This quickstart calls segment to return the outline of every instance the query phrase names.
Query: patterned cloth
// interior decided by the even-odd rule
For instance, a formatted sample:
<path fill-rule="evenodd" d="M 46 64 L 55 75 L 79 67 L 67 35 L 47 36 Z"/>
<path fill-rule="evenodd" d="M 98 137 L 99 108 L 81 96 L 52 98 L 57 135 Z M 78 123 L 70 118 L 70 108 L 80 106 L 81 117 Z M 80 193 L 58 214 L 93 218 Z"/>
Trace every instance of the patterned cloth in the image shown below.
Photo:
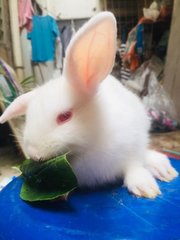
<path fill-rule="evenodd" d="M 129 80 L 130 76 L 131 76 L 131 72 L 130 71 L 124 64 L 123 59 L 125 52 L 126 48 L 126 44 L 122 43 L 119 50 L 120 55 L 121 59 L 121 67 L 120 74 L 121 80 Z"/>

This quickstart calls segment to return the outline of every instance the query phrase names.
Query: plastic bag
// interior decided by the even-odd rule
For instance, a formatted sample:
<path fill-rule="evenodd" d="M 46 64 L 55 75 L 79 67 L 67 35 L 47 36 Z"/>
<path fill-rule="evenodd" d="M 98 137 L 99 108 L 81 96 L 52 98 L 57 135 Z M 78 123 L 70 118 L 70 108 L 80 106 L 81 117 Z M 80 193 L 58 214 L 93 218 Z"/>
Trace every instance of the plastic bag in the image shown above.
<path fill-rule="evenodd" d="M 170 98 L 160 83 L 161 78 L 162 80 L 163 67 L 163 63 L 157 57 L 153 57 L 150 61 L 145 62 L 132 76 L 131 80 L 126 82 L 126 86 L 134 92 L 141 98 L 144 105 L 151 120 L 151 132 L 158 132 L 174 130 L 178 125 L 177 120 L 176 122 L 177 117 L 173 101 Z"/>
<path fill-rule="evenodd" d="M 156 132 L 168 131 L 173 130 L 177 127 L 176 114 L 176 113 L 173 101 L 170 98 L 166 92 L 163 87 L 157 80 L 156 76 L 154 72 L 147 69 L 149 72 L 149 80 L 147 94 L 146 96 L 142 96 L 142 101 L 146 108 L 149 116 L 151 119 L 151 131 Z"/>

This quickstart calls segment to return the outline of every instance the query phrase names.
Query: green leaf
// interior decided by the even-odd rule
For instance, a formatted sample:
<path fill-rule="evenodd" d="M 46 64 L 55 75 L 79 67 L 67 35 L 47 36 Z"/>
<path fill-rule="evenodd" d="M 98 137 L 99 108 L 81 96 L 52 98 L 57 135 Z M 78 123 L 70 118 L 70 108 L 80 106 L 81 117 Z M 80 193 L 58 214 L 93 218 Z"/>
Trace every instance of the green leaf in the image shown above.
<path fill-rule="evenodd" d="M 20 84 L 23 86 L 30 83 L 33 83 L 34 79 L 34 77 L 32 76 L 30 76 L 26 78 L 21 81 Z"/>
<path fill-rule="evenodd" d="M 51 200 L 60 197 L 64 198 L 71 191 L 77 187 L 77 180 L 75 175 L 69 163 L 66 158 L 66 155 L 62 155 L 47 161 L 41 162 L 37 162 L 30 160 L 25 160 L 20 167 L 20 169 L 24 178 L 24 182 L 22 186 L 20 196 L 23 200 L 32 202 L 35 201 Z"/>

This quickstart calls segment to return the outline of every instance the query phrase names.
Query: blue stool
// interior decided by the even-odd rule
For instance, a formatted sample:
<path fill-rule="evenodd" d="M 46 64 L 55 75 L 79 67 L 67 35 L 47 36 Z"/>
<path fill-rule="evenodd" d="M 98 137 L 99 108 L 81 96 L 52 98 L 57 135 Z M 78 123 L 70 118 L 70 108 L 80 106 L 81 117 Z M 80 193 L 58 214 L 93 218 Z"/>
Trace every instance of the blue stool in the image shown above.
<path fill-rule="evenodd" d="M 161 239 L 165 240 L 180 239 L 180 177 L 169 183 L 159 183 L 163 194 L 154 200 L 145 199 L 141 198 L 137 198 L 129 194 L 126 189 L 118 186 L 114 186 L 96 191 L 76 191 L 72 193 L 67 202 L 58 201 L 46 203 L 30 204 L 21 200 L 19 194 L 23 179 L 19 177 L 14 180 L 5 188 L 0 193 L 0 240 L 60 240 L 58 239 L 67 240 L 73 239 L 82 240 L 108 240 L 135 239 L 139 240 L 150 239 L 156 240 Z M 172 163 L 180 173 L 180 162 L 172 159 Z"/>

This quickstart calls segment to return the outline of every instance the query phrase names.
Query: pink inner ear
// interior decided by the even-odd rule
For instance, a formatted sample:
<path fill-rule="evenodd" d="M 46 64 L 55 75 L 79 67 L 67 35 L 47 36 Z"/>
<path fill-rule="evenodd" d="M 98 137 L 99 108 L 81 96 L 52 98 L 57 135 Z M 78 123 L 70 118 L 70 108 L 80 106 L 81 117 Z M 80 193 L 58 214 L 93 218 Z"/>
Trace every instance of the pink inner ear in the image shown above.
<path fill-rule="evenodd" d="M 32 90 L 31 92 L 29 92 L 20 96 L 17 98 L 9 105 L 0 118 L 0 123 L 3 123 L 7 121 L 20 115 L 21 115 L 25 114 L 28 104 L 31 98 L 33 97 L 34 93 Z"/>
<path fill-rule="evenodd" d="M 90 20 L 78 33 L 71 43 L 68 49 L 67 53 L 67 57 L 65 63 L 65 73 L 68 79 L 75 87 L 80 89 L 86 92 L 93 92 L 101 81 L 111 72 L 113 65 L 115 57 L 116 45 L 116 23 L 112 14 L 106 13 L 102 13 Z"/>

